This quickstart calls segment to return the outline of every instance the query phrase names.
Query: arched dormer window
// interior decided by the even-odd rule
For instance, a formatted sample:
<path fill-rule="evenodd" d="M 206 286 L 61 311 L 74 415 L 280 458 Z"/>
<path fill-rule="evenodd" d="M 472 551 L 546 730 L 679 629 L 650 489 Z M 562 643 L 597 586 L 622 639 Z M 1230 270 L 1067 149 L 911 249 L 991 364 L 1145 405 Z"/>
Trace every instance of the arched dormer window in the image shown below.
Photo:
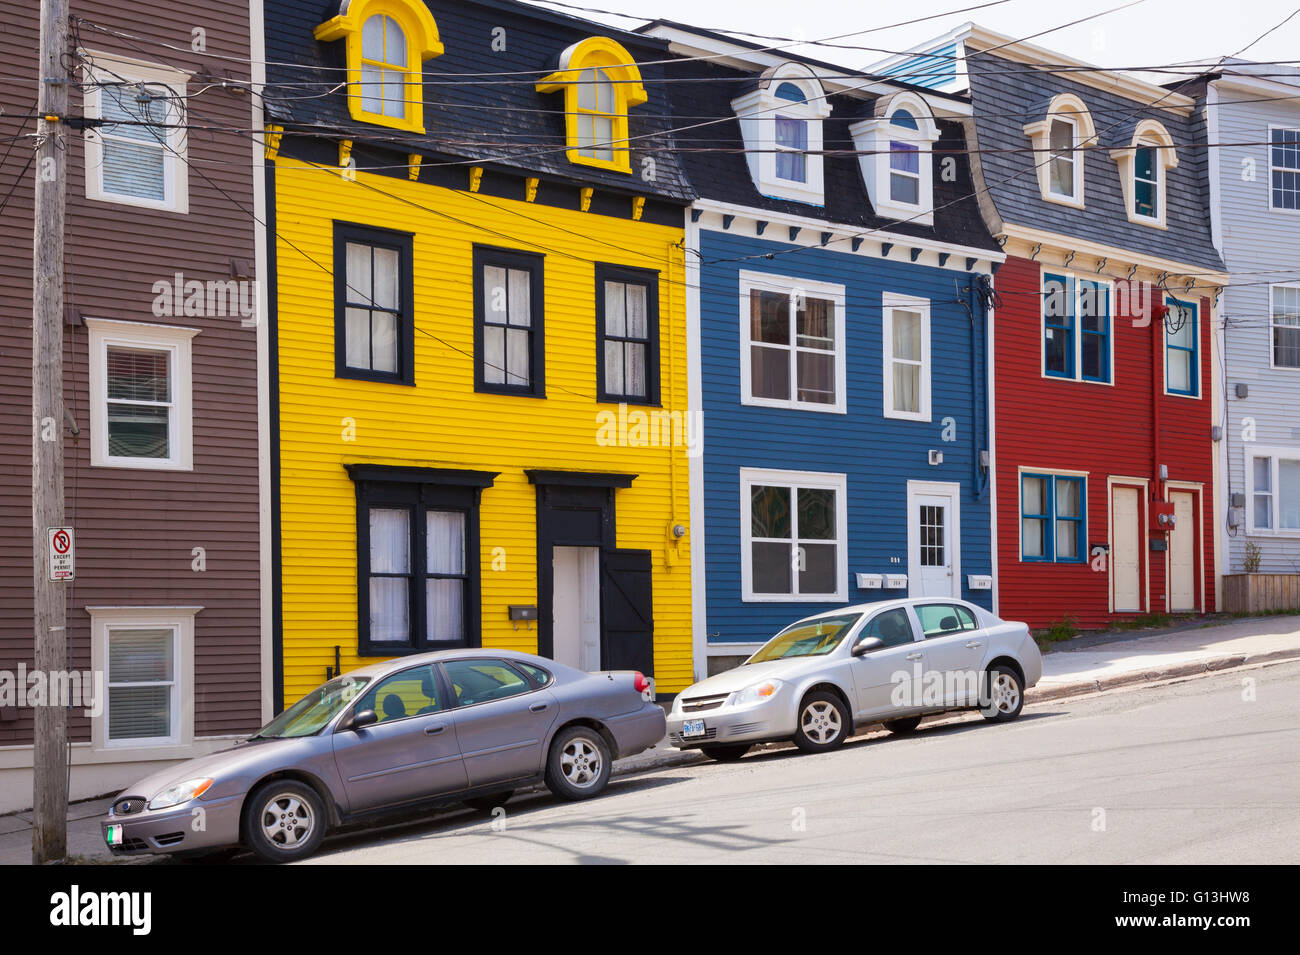
<path fill-rule="evenodd" d="M 740 121 L 751 176 L 760 193 L 770 197 L 820 205 L 824 204 L 822 122 L 831 110 L 820 82 L 808 67 L 795 63 L 786 63 L 763 72 L 754 91 L 732 100 L 732 106 Z"/>
<path fill-rule="evenodd" d="M 559 55 L 559 69 L 538 81 L 536 88 L 541 93 L 564 92 L 567 154 L 570 162 L 632 173 L 628 145 L 628 109 L 648 101 L 640 73 L 631 55 L 621 44 L 607 37 L 590 37 L 567 48 Z"/>
<path fill-rule="evenodd" d="M 1084 208 L 1084 162 L 1087 148 L 1096 144 L 1097 134 L 1090 112 L 1080 98 L 1070 93 L 1062 93 L 1051 99 L 1043 119 L 1023 126 L 1024 133 L 1032 140 L 1033 157 L 1042 196 L 1045 200 L 1080 208 Z"/>
<path fill-rule="evenodd" d="M 345 40 L 349 113 L 355 121 L 423 133 L 423 61 L 443 53 L 436 24 L 426 5 L 420 0 L 340 0 L 338 14 L 315 28 L 314 35 L 319 42 Z"/>
<path fill-rule="evenodd" d="M 853 124 L 849 129 L 857 149 L 863 178 L 874 209 L 878 215 L 926 224 L 933 221 L 933 166 L 931 151 L 940 131 L 921 95 L 905 91 L 877 99 L 873 118 Z"/>
<path fill-rule="evenodd" d="M 1177 166 L 1178 158 L 1172 137 L 1160 122 L 1146 118 L 1136 125 L 1129 147 L 1111 150 L 1110 156 L 1117 162 L 1128 221 L 1158 228 L 1166 228 L 1167 171 Z"/>

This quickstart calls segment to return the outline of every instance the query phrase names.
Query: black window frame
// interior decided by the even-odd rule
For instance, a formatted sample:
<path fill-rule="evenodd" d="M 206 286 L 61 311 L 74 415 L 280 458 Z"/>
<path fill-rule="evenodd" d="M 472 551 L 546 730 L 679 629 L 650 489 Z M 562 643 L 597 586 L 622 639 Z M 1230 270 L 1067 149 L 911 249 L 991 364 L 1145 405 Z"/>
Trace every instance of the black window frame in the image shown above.
<path fill-rule="evenodd" d="M 477 648 L 481 646 L 481 563 L 479 541 L 480 486 L 358 479 L 356 483 L 357 505 L 357 616 L 358 655 L 392 657 L 435 650 Z M 408 592 L 408 620 L 410 628 L 407 641 L 371 641 L 369 630 L 369 564 L 370 548 L 369 515 L 372 507 L 408 509 L 411 515 L 410 534 L 411 553 Z M 462 640 L 427 640 L 427 606 L 425 581 L 440 578 L 429 574 L 427 566 L 427 514 L 431 509 L 464 513 L 465 519 L 465 585 L 462 606 L 464 620 Z"/>
<path fill-rule="evenodd" d="M 333 270 L 334 274 L 334 297 L 335 377 L 414 386 L 414 332 L 413 233 L 336 220 L 334 224 Z M 347 284 L 347 246 L 349 242 L 396 250 L 399 255 L 399 298 L 396 372 L 385 372 L 348 366 L 346 359 L 346 311 L 348 307 Z"/>
<path fill-rule="evenodd" d="M 635 404 L 657 407 L 661 405 L 660 393 L 659 272 L 655 270 L 601 263 L 595 265 L 597 400 L 601 402 Z M 605 364 L 606 325 L 604 284 L 609 281 L 643 285 L 647 290 L 647 321 L 646 396 L 640 396 L 610 393 L 606 387 Z M 614 338 L 619 341 L 636 341 L 628 338 Z"/>
<path fill-rule="evenodd" d="M 544 255 L 499 247 L 475 244 L 472 254 L 472 274 L 474 313 L 474 379 L 476 392 L 541 398 L 545 398 L 545 332 L 544 328 L 545 294 Z M 483 274 L 484 268 L 491 265 L 508 269 L 525 270 L 530 273 L 530 382 L 525 386 L 487 382 L 484 373 L 484 344 L 485 310 Z"/>

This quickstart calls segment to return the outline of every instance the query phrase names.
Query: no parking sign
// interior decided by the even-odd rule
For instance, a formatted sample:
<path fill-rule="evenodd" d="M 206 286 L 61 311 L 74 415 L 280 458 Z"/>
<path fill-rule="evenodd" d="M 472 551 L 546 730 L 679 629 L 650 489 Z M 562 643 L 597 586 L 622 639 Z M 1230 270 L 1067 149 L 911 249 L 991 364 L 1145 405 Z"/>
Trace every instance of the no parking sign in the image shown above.
<path fill-rule="evenodd" d="M 71 527 L 48 528 L 49 581 L 69 581 L 74 579 L 74 533 Z"/>

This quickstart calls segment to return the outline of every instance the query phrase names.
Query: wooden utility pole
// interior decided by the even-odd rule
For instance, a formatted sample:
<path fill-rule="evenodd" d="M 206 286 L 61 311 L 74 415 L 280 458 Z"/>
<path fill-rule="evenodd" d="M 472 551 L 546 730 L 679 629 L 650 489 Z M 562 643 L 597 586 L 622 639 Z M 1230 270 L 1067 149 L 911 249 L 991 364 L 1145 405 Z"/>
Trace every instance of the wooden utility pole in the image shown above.
<path fill-rule="evenodd" d="M 63 392 L 64 234 L 66 182 L 68 79 L 68 0 L 41 0 L 37 147 L 35 159 L 32 358 L 33 430 L 32 482 L 35 669 L 48 677 L 66 671 L 68 656 L 64 583 L 50 579 L 48 529 L 64 525 Z M 68 804 L 67 719 L 66 701 L 51 699 L 34 708 L 33 864 L 62 861 L 66 854 L 66 821 Z"/>

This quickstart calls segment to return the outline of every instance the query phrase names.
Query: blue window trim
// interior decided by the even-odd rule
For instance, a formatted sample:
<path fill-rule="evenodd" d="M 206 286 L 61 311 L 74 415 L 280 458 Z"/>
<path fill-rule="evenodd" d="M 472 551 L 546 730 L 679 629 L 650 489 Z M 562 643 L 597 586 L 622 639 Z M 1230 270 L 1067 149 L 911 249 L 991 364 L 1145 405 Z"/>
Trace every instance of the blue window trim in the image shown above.
<path fill-rule="evenodd" d="M 1165 330 L 1165 378 L 1166 390 L 1168 394 L 1190 397 L 1199 397 L 1200 372 L 1199 361 L 1199 308 L 1197 303 L 1183 301 L 1170 297 L 1165 301 L 1172 306 L 1191 309 L 1192 343 L 1190 347 L 1172 344 L 1167 324 Z M 1169 384 L 1169 358 L 1172 351 L 1188 352 L 1191 357 L 1189 379 L 1190 388 L 1186 390 L 1173 388 Z"/>
<path fill-rule="evenodd" d="M 1023 522 L 1019 530 L 1021 537 L 1021 562 L 1082 564 L 1087 561 L 1086 531 L 1087 525 L 1087 486 L 1085 477 L 1038 472 L 1022 472 L 1021 477 L 1020 516 L 1022 521 L 1028 519 L 1045 521 L 1044 556 L 1025 556 L 1023 552 Z M 1057 482 L 1070 482 L 1079 485 L 1080 516 L 1076 518 L 1061 517 L 1056 514 Z M 1024 509 L 1024 483 L 1026 479 L 1042 480 L 1044 484 L 1044 513 L 1027 513 Z M 1076 557 L 1061 557 L 1056 554 L 1057 522 L 1067 522 L 1075 524 Z"/>
<path fill-rule="evenodd" d="M 1086 344 L 1088 336 L 1099 338 L 1101 342 L 1101 375 L 1091 376 L 1083 373 L 1082 362 L 1080 366 L 1080 373 L 1083 380 L 1102 383 L 1111 383 L 1110 344 L 1111 324 L 1109 287 L 1106 283 L 1080 280 L 1080 284 L 1085 281 L 1096 289 L 1100 300 L 1104 302 L 1104 310 L 1101 315 L 1102 320 L 1101 331 L 1091 331 L 1086 328 L 1081 315 L 1078 319 L 1079 333 L 1081 337 L 1081 345 Z"/>
<path fill-rule="evenodd" d="M 1047 294 L 1044 290 L 1042 311 L 1043 317 L 1043 369 L 1046 376 L 1068 379 L 1075 379 L 1075 347 L 1076 296 L 1074 279 L 1069 276 L 1051 273 L 1043 273 L 1043 289 L 1051 281 L 1059 281 L 1065 285 L 1066 314 L 1055 321 L 1050 319 L 1047 313 Z M 1046 332 L 1049 327 L 1064 332 L 1067 338 L 1066 354 L 1067 360 L 1067 369 L 1063 371 L 1052 370 L 1047 367 L 1046 356 Z"/>

